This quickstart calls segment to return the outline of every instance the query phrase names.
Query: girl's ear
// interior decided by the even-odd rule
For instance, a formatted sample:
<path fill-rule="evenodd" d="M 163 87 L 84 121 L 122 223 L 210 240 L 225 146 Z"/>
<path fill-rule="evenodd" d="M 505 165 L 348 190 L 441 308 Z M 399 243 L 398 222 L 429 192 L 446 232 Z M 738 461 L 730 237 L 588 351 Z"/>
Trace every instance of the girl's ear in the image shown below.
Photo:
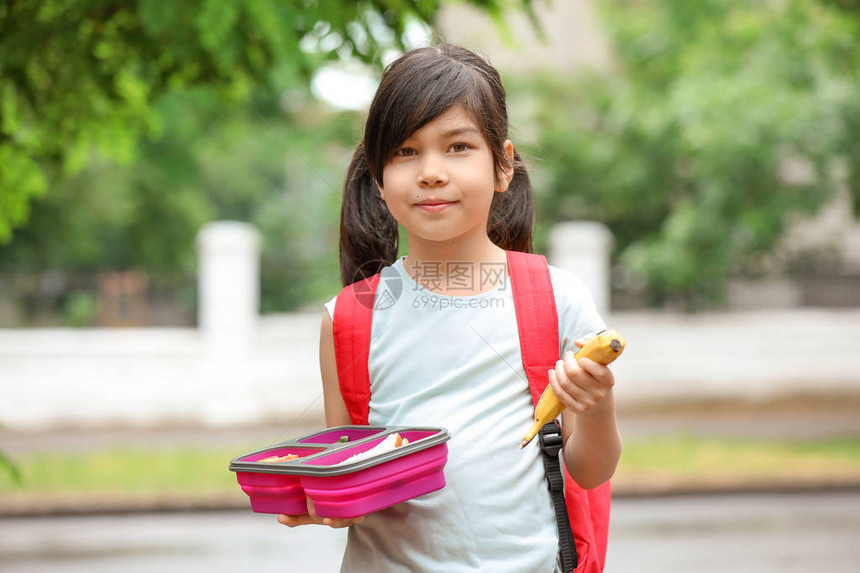
<path fill-rule="evenodd" d="M 385 200 L 384 194 L 384 190 L 383 188 L 377 180 L 373 180 L 379 192 L 380 197 L 384 202 Z"/>
<path fill-rule="evenodd" d="M 506 140 L 503 145 L 505 154 L 508 155 L 509 165 L 500 167 L 497 179 L 497 185 L 494 191 L 503 192 L 507 190 L 513 177 L 514 171 L 514 150 L 511 140 Z"/>

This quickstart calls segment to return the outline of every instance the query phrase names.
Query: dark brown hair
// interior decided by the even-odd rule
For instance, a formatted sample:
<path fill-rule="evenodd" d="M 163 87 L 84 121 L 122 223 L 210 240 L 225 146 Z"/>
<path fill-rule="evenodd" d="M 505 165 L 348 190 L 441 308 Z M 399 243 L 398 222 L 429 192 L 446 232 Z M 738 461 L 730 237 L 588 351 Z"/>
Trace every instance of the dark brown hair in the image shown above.
<path fill-rule="evenodd" d="M 387 67 L 368 113 L 363 141 L 357 148 L 347 172 L 342 202 L 339 251 L 342 283 L 347 285 L 377 273 L 396 259 L 398 250 L 398 225 L 378 193 L 375 181 L 382 183 L 383 168 L 401 144 L 416 131 L 455 105 L 460 105 L 473 117 L 490 146 L 497 172 L 513 166 L 514 175 L 506 192 L 494 194 L 490 209 L 487 231 L 490 239 L 502 249 L 531 252 L 534 221 L 534 204 L 532 188 L 524 164 L 515 151 L 513 163 L 505 152 L 504 143 L 508 136 L 508 122 L 505 91 L 498 72 L 484 59 L 465 48 L 444 44 L 407 52 Z"/>

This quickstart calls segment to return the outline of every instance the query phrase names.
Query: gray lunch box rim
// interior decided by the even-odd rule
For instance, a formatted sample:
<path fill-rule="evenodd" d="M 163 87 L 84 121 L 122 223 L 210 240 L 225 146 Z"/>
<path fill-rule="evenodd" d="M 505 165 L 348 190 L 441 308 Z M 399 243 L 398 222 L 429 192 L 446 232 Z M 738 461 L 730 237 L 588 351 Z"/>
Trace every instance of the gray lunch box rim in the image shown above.
<path fill-rule="evenodd" d="M 388 461 L 444 443 L 451 438 L 446 428 L 425 426 L 379 426 L 345 425 L 328 428 L 314 433 L 266 447 L 234 457 L 229 464 L 230 471 L 243 472 L 317 476 L 321 477 L 341 475 L 358 471 L 384 463 Z M 305 463 L 317 458 L 376 439 L 384 438 L 393 433 L 407 431 L 432 431 L 436 434 L 426 437 L 402 447 L 371 458 L 348 464 L 327 466 L 320 466 Z M 274 464 L 242 461 L 240 459 L 281 447 L 317 448 L 324 447 L 321 451 L 294 460 Z M 378 428 L 382 431 L 352 442 L 325 444 L 308 444 L 306 439 L 335 430 L 360 429 L 372 429 Z"/>

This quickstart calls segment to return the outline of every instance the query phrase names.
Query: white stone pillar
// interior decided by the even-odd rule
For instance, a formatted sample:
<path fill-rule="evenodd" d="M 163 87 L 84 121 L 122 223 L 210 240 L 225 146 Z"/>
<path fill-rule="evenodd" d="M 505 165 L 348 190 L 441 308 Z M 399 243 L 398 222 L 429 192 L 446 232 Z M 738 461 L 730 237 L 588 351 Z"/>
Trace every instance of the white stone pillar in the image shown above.
<path fill-rule="evenodd" d="M 198 325 L 208 345 L 228 354 L 244 354 L 248 349 L 250 341 L 256 330 L 259 310 L 259 264 L 261 241 L 259 233 L 252 224 L 229 221 L 219 221 L 206 224 L 197 234 L 198 266 Z"/>
<path fill-rule="evenodd" d="M 551 229 L 548 238 L 548 261 L 555 266 L 569 270 L 583 281 L 593 296 L 597 309 L 604 321 L 609 322 L 610 296 L 610 256 L 613 237 L 609 230 L 600 223 L 585 221 L 559 223 Z"/>

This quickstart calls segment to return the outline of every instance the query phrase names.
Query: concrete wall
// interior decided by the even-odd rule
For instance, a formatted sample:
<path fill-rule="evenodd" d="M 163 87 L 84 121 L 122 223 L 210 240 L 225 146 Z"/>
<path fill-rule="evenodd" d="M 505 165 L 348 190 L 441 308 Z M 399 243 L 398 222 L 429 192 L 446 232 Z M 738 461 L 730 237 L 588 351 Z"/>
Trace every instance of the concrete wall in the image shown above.
<path fill-rule="evenodd" d="M 319 313 L 303 313 L 263 317 L 244 357 L 213 357 L 203 335 L 192 329 L 73 330 L 69 329 L 0 330 L 0 422 L 7 428 L 25 430 L 56 426 L 142 426 L 178 422 L 221 426 L 267 421 L 288 426 L 300 416 L 303 422 L 322 420 L 322 404 L 318 366 Z M 801 310 L 730 314 L 681 315 L 658 313 L 614 313 L 610 324 L 627 338 L 628 348 L 616 364 L 619 404 L 630 405 L 651 401 L 733 398 L 756 400 L 797 392 L 811 393 L 860 392 L 860 355 L 856 348 L 860 335 L 860 311 Z"/>
<path fill-rule="evenodd" d="M 318 334 L 322 311 L 258 317 L 259 240 L 254 229 L 238 223 L 207 224 L 200 236 L 200 329 L 0 329 L 0 425 L 21 430 L 67 426 L 142 426 L 183 423 L 223 426 L 273 422 L 287 427 L 301 417 L 303 423 L 321 423 L 323 409 L 318 361 Z M 573 271 L 587 284 L 609 324 L 627 338 L 628 348 L 616 364 L 619 403 L 631 405 L 653 401 L 723 398 L 762 399 L 792 393 L 860 392 L 860 310 L 779 310 L 687 315 L 658 312 L 607 312 L 609 287 L 607 264 L 611 239 L 603 226 L 586 222 L 560 224 L 550 235 L 549 262 Z"/>
<path fill-rule="evenodd" d="M 685 315 L 644 312 L 613 314 L 613 326 L 626 337 L 629 346 L 614 368 L 620 384 L 619 402 L 724 398 L 756 400 L 791 394 L 854 393 L 860 391 L 860 354 L 856 348 L 860 335 L 860 310 L 799 309 L 791 310 Z"/>

